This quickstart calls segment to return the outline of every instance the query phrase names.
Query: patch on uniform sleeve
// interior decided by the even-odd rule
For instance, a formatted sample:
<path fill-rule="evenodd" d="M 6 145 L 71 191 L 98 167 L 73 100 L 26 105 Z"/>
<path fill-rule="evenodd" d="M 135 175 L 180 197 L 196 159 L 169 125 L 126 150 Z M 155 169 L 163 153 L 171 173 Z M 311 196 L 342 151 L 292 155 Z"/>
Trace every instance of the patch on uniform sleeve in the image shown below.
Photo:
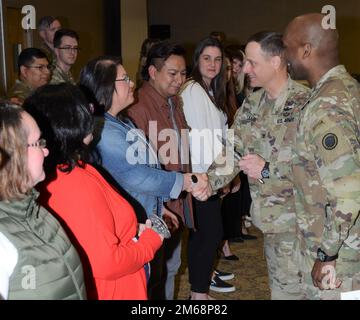
<path fill-rule="evenodd" d="M 327 150 L 331 150 L 335 149 L 335 148 L 338 144 L 338 137 L 333 133 L 328 133 L 323 137 L 322 142 L 323 147 Z"/>

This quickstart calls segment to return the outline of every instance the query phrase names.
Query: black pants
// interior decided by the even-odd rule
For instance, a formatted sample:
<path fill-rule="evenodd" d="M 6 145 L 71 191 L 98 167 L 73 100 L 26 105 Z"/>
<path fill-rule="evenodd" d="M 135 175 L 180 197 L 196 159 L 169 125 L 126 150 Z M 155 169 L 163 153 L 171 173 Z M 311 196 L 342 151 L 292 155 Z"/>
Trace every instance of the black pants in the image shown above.
<path fill-rule="evenodd" d="M 223 230 L 223 240 L 228 240 L 234 238 L 241 237 L 242 217 L 240 210 L 241 195 L 240 190 L 235 193 L 230 193 L 223 198 L 221 208 L 222 212 Z"/>
<path fill-rule="evenodd" d="M 221 204 L 219 196 L 214 196 L 203 202 L 194 199 L 194 214 L 196 231 L 191 230 L 189 235 L 188 252 L 189 281 L 191 286 L 191 291 L 199 293 L 206 293 L 208 292 L 214 265 L 215 258 L 217 249 L 220 244 L 222 238 L 223 232 L 221 214 Z"/>

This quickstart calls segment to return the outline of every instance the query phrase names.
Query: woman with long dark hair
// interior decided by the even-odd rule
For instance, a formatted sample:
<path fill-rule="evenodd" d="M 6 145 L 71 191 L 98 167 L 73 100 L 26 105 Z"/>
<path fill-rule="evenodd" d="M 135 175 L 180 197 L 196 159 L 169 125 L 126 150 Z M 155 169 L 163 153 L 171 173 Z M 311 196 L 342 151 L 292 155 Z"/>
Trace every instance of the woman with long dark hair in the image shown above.
<path fill-rule="evenodd" d="M 186 120 L 190 128 L 190 143 L 192 167 L 193 171 L 199 173 L 207 172 L 208 168 L 222 149 L 222 144 L 217 140 L 217 135 L 224 136 L 230 119 L 235 112 L 227 102 L 226 93 L 226 68 L 224 62 L 224 55 L 222 46 L 218 40 L 213 38 L 206 38 L 197 45 L 193 59 L 193 66 L 191 77 L 185 84 L 181 94 L 183 101 L 183 108 Z M 191 286 L 191 299 L 212 299 L 208 294 L 210 284 L 213 291 L 227 292 L 236 290 L 233 286 L 222 281 L 220 277 L 229 279 L 235 275 L 229 274 L 223 274 L 215 271 L 216 276 L 212 278 L 213 267 L 216 251 L 221 242 L 223 232 L 221 214 L 221 203 L 219 195 L 214 195 L 204 202 L 194 199 L 195 221 L 196 231 L 190 231 L 188 256 L 189 268 L 189 279 Z"/>

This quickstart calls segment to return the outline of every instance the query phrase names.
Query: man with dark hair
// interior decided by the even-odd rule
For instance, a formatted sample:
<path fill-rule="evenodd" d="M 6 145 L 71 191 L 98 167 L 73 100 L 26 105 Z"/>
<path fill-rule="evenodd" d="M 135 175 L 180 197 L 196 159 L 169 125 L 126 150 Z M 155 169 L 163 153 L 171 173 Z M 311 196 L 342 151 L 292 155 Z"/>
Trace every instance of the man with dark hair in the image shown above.
<path fill-rule="evenodd" d="M 284 36 L 287 57 L 291 72 L 295 77 L 307 80 L 312 87 L 311 96 L 301 110 L 301 121 L 298 127 L 293 163 L 293 179 L 296 189 L 296 197 L 299 246 L 299 264 L 302 277 L 303 287 L 306 299 L 341 299 L 341 293 L 360 289 L 360 221 L 359 217 L 360 201 L 360 94 L 359 85 L 339 62 L 339 36 L 337 29 L 323 28 L 324 15 L 316 13 L 299 16 L 292 20 L 286 28 Z"/>
<path fill-rule="evenodd" d="M 224 45 L 226 38 L 226 36 L 224 32 L 220 31 L 214 31 L 210 32 L 209 36 L 216 39 L 222 44 Z"/>
<path fill-rule="evenodd" d="M 8 96 L 12 103 L 16 104 L 21 105 L 27 97 L 31 95 L 31 93 L 41 86 L 47 84 L 49 80 L 51 72 L 51 67 L 49 64 L 46 54 L 42 50 L 35 48 L 28 48 L 23 50 L 20 54 L 18 58 L 18 67 L 19 79 L 15 83 Z"/>
<path fill-rule="evenodd" d="M 227 155 L 234 155 L 234 145 L 236 151 L 243 156 L 238 165 L 232 166 L 228 163 L 227 168 L 221 168 L 221 154 L 214 162 L 208 170 L 209 181 L 214 191 L 228 184 L 241 170 L 248 175 L 252 201 L 251 211 L 252 221 L 264 234 L 264 246 L 268 269 L 270 287 L 272 299 L 301 299 L 301 292 L 299 282 L 298 269 L 294 262 L 293 252 L 292 248 L 296 238 L 296 222 L 294 188 L 292 181 L 291 165 L 292 153 L 300 107 L 306 100 L 308 96 L 308 89 L 292 80 L 288 75 L 283 43 L 281 34 L 273 32 L 261 32 L 254 35 L 249 39 L 245 49 L 246 57 L 243 69 L 248 76 L 252 87 L 261 87 L 261 89 L 249 95 L 237 113 L 235 119 L 228 136 Z"/>
<path fill-rule="evenodd" d="M 61 24 L 59 20 L 56 18 L 52 16 L 43 16 L 39 21 L 38 27 L 39 33 L 39 35 L 43 42 L 41 48 L 45 53 L 50 63 L 50 64 L 54 65 L 55 63 L 56 58 L 54 52 L 54 47 L 53 43 L 55 32 L 61 28 Z"/>
<path fill-rule="evenodd" d="M 142 129 L 153 145 L 163 166 L 167 170 L 182 172 L 191 172 L 188 157 L 188 143 L 182 139 L 181 130 L 188 128 L 182 111 L 180 101 L 177 95 L 186 77 L 185 50 L 181 46 L 167 42 L 161 42 L 152 46 L 148 54 L 146 63 L 142 71 L 144 81 L 142 86 L 138 91 L 138 101 L 127 112 L 139 129 Z M 149 285 L 149 299 L 166 299 L 170 300 L 174 298 L 174 281 L 181 263 L 181 231 L 179 228 L 168 240 L 164 241 L 164 248 L 152 265 L 152 274 Z M 191 198 L 191 194 L 183 194 L 176 200 L 172 200 L 166 203 L 167 209 L 179 216 L 186 226 L 193 228 L 194 224 L 193 220 Z M 169 141 L 158 140 L 158 133 L 167 129 L 171 135 Z M 175 161 L 167 161 L 168 156 L 167 152 L 161 152 L 170 141 L 170 154 L 174 155 Z M 157 128 L 156 133 L 152 131 L 154 124 Z M 167 263 L 163 271 L 162 263 Z"/>
<path fill-rule="evenodd" d="M 65 82 L 75 84 L 75 82 L 70 71 L 72 66 L 76 61 L 79 49 L 78 45 L 79 37 L 75 31 L 67 29 L 60 29 L 55 33 L 54 40 L 54 51 L 56 58 L 56 64 L 49 84 L 57 84 Z"/>

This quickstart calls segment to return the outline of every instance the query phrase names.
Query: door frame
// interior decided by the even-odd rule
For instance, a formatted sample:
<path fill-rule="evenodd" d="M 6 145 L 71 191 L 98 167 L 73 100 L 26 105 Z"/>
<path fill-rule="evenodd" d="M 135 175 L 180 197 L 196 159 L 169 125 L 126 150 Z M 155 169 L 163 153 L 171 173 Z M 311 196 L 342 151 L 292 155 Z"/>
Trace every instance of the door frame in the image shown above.
<path fill-rule="evenodd" d="M 8 75 L 7 70 L 7 65 L 6 60 L 7 62 L 6 51 L 6 26 L 5 19 L 6 21 L 5 12 L 6 12 L 5 7 L 4 0 L 0 0 L 0 70 L 1 74 L 0 79 L 0 95 L 4 95 L 7 91 L 7 79 Z"/>

